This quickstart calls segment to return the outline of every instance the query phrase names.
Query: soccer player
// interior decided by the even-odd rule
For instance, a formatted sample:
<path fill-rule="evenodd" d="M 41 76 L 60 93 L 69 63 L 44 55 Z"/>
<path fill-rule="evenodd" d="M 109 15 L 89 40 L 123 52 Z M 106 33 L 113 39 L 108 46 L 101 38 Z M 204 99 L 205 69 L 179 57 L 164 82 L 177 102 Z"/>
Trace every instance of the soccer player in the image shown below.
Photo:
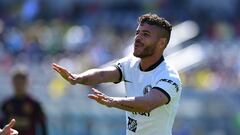
<path fill-rule="evenodd" d="M 0 120 L 1 125 L 2 125 L 10 120 L 10 119 L 15 118 L 17 122 L 14 128 L 22 135 L 35 135 L 37 131 L 41 131 L 41 135 L 47 135 L 46 124 L 46 119 L 39 102 L 35 99 L 30 96 L 27 92 L 28 76 L 26 71 L 21 69 L 16 68 L 13 73 L 12 80 L 12 82 L 14 90 L 14 95 L 4 101 L 1 107 L 1 110 L 3 115 Z"/>
<path fill-rule="evenodd" d="M 2 129 L 0 129 L 0 135 L 18 135 L 18 132 L 15 130 L 11 128 L 13 127 L 15 123 L 15 119 L 12 119 L 9 124 L 8 124 Z"/>
<path fill-rule="evenodd" d="M 135 35 L 133 56 L 122 58 L 115 65 L 99 69 L 91 69 L 79 74 L 72 74 L 64 68 L 54 63 L 52 66 L 61 76 L 72 84 L 79 84 L 90 85 L 108 82 L 112 82 L 117 83 L 124 80 L 127 97 L 112 97 L 108 96 L 94 88 L 92 89 L 93 93 L 88 95 L 89 98 L 94 100 L 103 105 L 118 108 L 126 111 L 126 119 L 127 135 L 172 135 L 172 128 L 179 103 L 181 92 L 181 85 L 180 78 L 176 70 L 172 67 L 164 60 L 163 53 L 169 41 L 172 28 L 171 24 L 163 18 L 155 14 L 149 13 L 139 17 L 138 26 Z"/>

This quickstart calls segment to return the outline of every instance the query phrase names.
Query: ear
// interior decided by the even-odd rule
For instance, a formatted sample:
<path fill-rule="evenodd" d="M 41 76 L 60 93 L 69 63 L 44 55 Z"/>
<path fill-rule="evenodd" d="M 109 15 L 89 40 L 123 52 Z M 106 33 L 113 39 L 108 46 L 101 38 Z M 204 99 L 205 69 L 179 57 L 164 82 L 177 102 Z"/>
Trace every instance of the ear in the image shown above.
<path fill-rule="evenodd" d="M 167 38 L 163 38 L 163 37 L 159 39 L 158 44 L 161 49 L 165 49 L 167 45 Z"/>

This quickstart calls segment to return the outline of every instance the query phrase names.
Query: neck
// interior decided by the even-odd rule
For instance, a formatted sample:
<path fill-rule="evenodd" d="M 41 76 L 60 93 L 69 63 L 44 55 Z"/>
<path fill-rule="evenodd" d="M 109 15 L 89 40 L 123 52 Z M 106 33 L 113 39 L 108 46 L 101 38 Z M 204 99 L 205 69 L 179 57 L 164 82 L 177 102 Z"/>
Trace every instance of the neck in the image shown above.
<path fill-rule="evenodd" d="M 142 70 L 146 70 L 147 69 L 154 64 L 161 58 L 162 54 L 163 53 L 160 53 L 155 56 L 148 57 L 144 58 L 141 58 L 140 65 Z"/>
<path fill-rule="evenodd" d="M 26 94 L 22 93 L 15 93 L 15 96 L 18 98 L 22 98 L 26 96 Z"/>

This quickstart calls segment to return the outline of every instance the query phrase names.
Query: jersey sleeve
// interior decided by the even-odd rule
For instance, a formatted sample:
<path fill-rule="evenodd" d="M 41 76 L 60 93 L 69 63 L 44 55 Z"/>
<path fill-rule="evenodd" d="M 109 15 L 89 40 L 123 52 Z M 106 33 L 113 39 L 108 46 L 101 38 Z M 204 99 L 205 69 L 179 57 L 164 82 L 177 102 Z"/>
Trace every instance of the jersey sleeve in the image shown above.
<path fill-rule="evenodd" d="M 118 70 L 120 74 L 119 81 L 118 82 L 114 82 L 114 83 L 118 83 L 122 81 L 123 79 L 124 81 L 127 66 L 129 62 L 129 58 L 128 57 L 124 57 L 126 58 L 123 58 L 117 61 L 113 66 L 115 66 Z"/>
<path fill-rule="evenodd" d="M 153 88 L 160 90 L 160 91 L 168 97 L 169 101 L 168 104 L 171 100 L 172 99 L 177 96 L 179 91 L 181 87 L 181 84 L 179 79 L 175 78 L 165 77 L 166 78 L 162 78 L 157 81 L 155 86 Z"/>

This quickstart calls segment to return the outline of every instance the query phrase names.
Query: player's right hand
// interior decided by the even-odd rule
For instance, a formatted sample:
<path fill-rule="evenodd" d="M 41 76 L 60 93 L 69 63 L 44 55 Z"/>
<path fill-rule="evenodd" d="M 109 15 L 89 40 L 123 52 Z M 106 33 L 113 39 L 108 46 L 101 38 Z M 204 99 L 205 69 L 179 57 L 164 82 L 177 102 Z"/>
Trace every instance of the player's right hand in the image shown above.
<path fill-rule="evenodd" d="M 77 82 L 77 77 L 66 70 L 66 69 L 55 63 L 53 63 L 52 66 L 53 69 L 59 73 L 62 77 L 73 85 L 75 85 Z"/>
<path fill-rule="evenodd" d="M 18 135 L 18 131 L 14 129 L 11 128 L 13 127 L 15 123 L 15 119 L 13 119 L 10 121 L 11 122 L 7 124 L 2 130 L 1 132 L 0 130 L 0 135 Z"/>

